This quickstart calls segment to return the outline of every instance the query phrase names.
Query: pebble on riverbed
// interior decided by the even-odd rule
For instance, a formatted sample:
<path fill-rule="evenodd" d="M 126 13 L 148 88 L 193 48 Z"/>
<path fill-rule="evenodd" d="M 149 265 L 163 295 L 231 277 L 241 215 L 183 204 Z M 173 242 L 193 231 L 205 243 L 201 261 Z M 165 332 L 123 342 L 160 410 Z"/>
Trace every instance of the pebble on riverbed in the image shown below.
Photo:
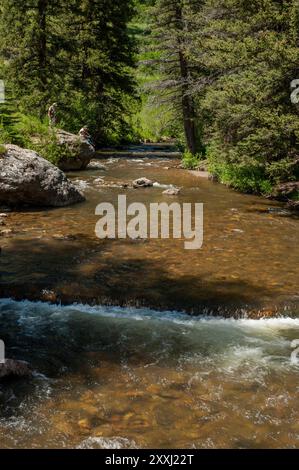
<path fill-rule="evenodd" d="M 5 226 L 6 224 L 5 218 L 6 219 L 8 217 L 6 213 L 0 213 L 0 226 Z"/>
<path fill-rule="evenodd" d="M 106 181 L 102 178 L 96 178 L 94 181 L 95 184 L 104 184 L 105 182 Z"/>

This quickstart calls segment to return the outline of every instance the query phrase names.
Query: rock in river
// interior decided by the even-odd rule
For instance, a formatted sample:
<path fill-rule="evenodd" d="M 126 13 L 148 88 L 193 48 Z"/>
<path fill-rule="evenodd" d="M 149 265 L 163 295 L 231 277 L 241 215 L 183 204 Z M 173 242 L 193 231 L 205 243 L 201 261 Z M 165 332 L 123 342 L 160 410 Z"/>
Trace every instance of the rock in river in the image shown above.
<path fill-rule="evenodd" d="M 144 177 L 138 179 L 133 182 L 133 187 L 135 188 L 148 187 L 152 187 L 154 183 L 150 180 Z"/>
<path fill-rule="evenodd" d="M 66 171 L 70 171 L 85 170 L 89 164 L 95 153 L 95 149 L 92 144 L 77 135 L 67 132 L 63 130 L 57 130 L 57 136 L 58 144 L 67 148 L 67 149 L 70 154 L 70 156 L 63 157 L 60 161 L 58 165 L 61 170 Z"/>
<path fill-rule="evenodd" d="M 292 199 L 294 197 L 299 194 L 299 181 L 295 181 L 291 182 L 283 183 L 275 187 L 272 196 L 283 201 Z"/>
<path fill-rule="evenodd" d="M 170 196 L 175 196 L 179 195 L 181 190 L 179 189 L 181 188 L 177 188 L 173 187 L 173 188 L 166 189 L 166 190 L 162 192 L 164 193 L 162 194 Z"/>
<path fill-rule="evenodd" d="M 31 150 L 21 148 L 15 145 L 5 145 L 6 153 L 0 155 L 0 202 L 10 206 L 19 206 L 23 205 L 57 207 L 61 207 L 84 201 L 84 197 L 78 190 L 66 177 L 62 171 L 46 160 L 41 157 L 35 152 Z"/>
<path fill-rule="evenodd" d="M 32 371 L 28 363 L 24 361 L 13 360 L 11 359 L 6 359 L 4 364 L 0 363 L 0 379 L 6 378 L 9 377 L 29 377 L 32 375 Z"/>

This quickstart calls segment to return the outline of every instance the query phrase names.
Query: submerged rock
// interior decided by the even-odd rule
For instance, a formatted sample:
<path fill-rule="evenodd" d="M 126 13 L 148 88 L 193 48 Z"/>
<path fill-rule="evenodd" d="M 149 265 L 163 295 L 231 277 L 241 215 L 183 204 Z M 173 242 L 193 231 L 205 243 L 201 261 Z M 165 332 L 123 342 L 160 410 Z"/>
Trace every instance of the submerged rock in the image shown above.
<path fill-rule="evenodd" d="M 154 183 L 150 180 L 144 177 L 138 179 L 134 181 L 133 182 L 133 187 L 135 188 L 148 187 L 152 187 Z"/>
<path fill-rule="evenodd" d="M 107 171 L 107 167 L 106 166 L 95 161 L 91 161 L 88 165 L 87 169 L 92 170 L 98 170 Z"/>
<path fill-rule="evenodd" d="M 0 379 L 12 377 L 29 377 L 32 375 L 32 371 L 28 363 L 24 361 L 13 360 L 11 359 L 7 359 L 6 358 L 5 363 L 1 364 L 0 362 Z"/>
<path fill-rule="evenodd" d="M 61 170 L 66 171 L 74 171 L 85 170 L 89 164 L 95 153 L 95 149 L 91 143 L 77 135 L 67 132 L 63 130 L 57 130 L 57 136 L 58 144 L 67 148 L 70 153 L 70 157 L 65 157 L 61 159 L 58 165 Z"/>
<path fill-rule="evenodd" d="M 35 152 L 31 150 L 21 148 L 15 145 L 6 145 L 6 153 L 0 156 L 0 204 L 4 203 L 10 206 L 20 206 L 24 205 L 37 206 L 61 207 L 84 201 L 84 197 L 78 190 L 66 177 L 62 171 L 46 160 L 41 157 Z"/>
<path fill-rule="evenodd" d="M 180 194 L 181 191 L 180 188 L 170 188 L 163 191 L 164 196 L 165 195 L 172 196 L 176 196 Z"/>

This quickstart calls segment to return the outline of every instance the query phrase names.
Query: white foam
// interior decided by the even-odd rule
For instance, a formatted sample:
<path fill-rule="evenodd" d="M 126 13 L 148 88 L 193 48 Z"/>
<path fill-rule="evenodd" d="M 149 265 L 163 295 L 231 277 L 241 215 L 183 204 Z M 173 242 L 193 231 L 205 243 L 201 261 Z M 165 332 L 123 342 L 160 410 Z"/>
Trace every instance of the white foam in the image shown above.
<path fill-rule="evenodd" d="M 253 332 L 257 331 L 274 333 L 278 330 L 283 330 L 291 328 L 299 329 L 299 318 L 284 317 L 266 318 L 257 319 L 241 318 L 237 319 L 218 316 L 205 315 L 193 316 L 177 311 L 157 311 L 146 307 L 142 308 L 110 306 L 92 306 L 85 304 L 76 303 L 64 306 L 60 305 L 54 305 L 46 302 L 38 301 L 34 302 L 26 300 L 18 301 L 8 298 L 0 299 L 0 308 L 11 307 L 15 308 L 20 312 L 26 313 L 27 319 L 30 311 L 38 309 L 41 312 L 51 312 L 52 314 L 61 315 L 75 311 L 83 313 L 121 319 L 130 319 L 138 321 L 147 320 L 155 320 L 193 327 L 204 325 L 216 327 L 217 326 L 225 328 L 230 327 L 236 327 Z"/>
<path fill-rule="evenodd" d="M 155 187 L 165 189 L 170 189 L 175 188 L 175 186 L 171 184 L 161 184 L 158 182 L 156 182 L 152 185 Z"/>
<path fill-rule="evenodd" d="M 77 179 L 72 181 L 75 186 L 80 190 L 83 191 L 87 189 L 90 185 L 89 184 L 86 180 Z"/>
<path fill-rule="evenodd" d="M 135 441 L 131 441 L 125 438 L 119 437 L 108 438 L 98 437 L 89 437 L 83 441 L 76 447 L 79 449 L 97 449 L 95 448 L 102 449 L 136 449 L 137 447 Z"/>
<path fill-rule="evenodd" d="M 161 312 L 143 308 L 125 308 L 74 304 L 67 306 L 52 305 L 47 303 L 25 301 L 19 302 L 3 298 L 0 302 L 0 317 L 9 310 L 16 316 L 16 320 L 26 335 L 34 337 L 45 331 L 48 325 L 67 336 L 73 318 L 79 318 L 82 325 L 86 330 L 98 328 L 99 335 L 109 334 L 111 345 L 120 340 L 118 335 L 121 331 L 121 340 L 125 349 L 133 347 L 154 353 L 149 363 L 162 360 L 174 359 L 180 367 L 187 363 L 199 368 L 216 369 L 230 375 L 241 368 L 242 377 L 258 375 L 261 382 L 268 367 L 283 370 L 297 370 L 297 365 L 291 363 L 292 341 L 299 338 L 299 318 L 270 318 L 257 320 L 249 319 L 229 319 L 205 316 L 191 317 L 184 313 L 167 311 Z M 258 374 L 255 368 L 263 368 Z"/>

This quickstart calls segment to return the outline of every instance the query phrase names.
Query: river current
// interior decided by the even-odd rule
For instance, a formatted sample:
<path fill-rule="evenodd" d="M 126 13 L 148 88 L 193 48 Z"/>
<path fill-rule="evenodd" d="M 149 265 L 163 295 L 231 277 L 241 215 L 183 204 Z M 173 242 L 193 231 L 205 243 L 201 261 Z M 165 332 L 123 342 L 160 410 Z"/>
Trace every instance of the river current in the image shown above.
<path fill-rule="evenodd" d="M 87 201 L 76 206 L 57 210 L 14 212 L 7 215 L 7 227 L 11 232 L 1 237 L 0 338 L 5 341 L 7 357 L 26 360 L 33 366 L 34 376 L 29 380 L 0 384 L 0 448 L 60 448 L 225 448 L 298 447 L 299 434 L 298 379 L 299 368 L 292 342 L 299 338 L 298 293 L 299 258 L 298 241 L 299 222 L 297 216 L 285 210 L 279 203 L 249 195 L 243 195 L 177 168 L 178 160 L 143 156 L 144 158 L 109 158 L 93 162 L 89 170 L 69 175 L 85 194 Z M 126 194 L 129 202 L 204 202 L 204 243 L 201 250 L 185 251 L 181 240 L 98 240 L 95 235 L 95 206 L 102 201 L 115 203 L 119 194 Z M 134 190 L 126 186 L 136 178 L 145 176 L 158 183 L 152 188 Z M 161 193 L 173 185 L 182 188 L 180 195 L 172 198 Z"/>

